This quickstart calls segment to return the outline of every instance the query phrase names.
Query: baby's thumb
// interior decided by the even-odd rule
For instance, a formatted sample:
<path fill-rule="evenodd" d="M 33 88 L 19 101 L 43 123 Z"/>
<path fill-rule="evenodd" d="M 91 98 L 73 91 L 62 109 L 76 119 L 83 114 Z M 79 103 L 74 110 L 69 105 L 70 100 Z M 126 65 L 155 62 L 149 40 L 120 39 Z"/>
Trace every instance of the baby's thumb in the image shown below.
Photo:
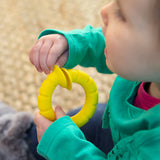
<path fill-rule="evenodd" d="M 56 106 L 55 109 L 55 113 L 56 119 L 58 119 L 66 115 L 62 108 L 60 106 Z"/>
<path fill-rule="evenodd" d="M 68 51 L 66 51 L 57 59 L 56 64 L 57 65 L 60 67 L 61 67 L 66 64 L 66 63 L 68 59 Z"/>
<path fill-rule="evenodd" d="M 48 128 L 50 124 L 51 125 L 53 122 L 47 119 L 38 112 L 36 112 L 34 117 L 34 121 L 37 126 L 44 124 L 45 124 Z"/>

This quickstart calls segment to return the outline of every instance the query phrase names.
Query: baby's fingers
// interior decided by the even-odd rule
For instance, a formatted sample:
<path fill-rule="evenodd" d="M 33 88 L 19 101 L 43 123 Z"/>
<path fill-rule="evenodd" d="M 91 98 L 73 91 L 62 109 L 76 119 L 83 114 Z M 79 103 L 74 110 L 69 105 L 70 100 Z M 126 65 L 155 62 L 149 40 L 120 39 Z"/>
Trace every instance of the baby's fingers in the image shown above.
<path fill-rule="evenodd" d="M 60 67 L 61 67 L 66 64 L 66 63 L 68 59 L 68 53 L 69 55 L 68 51 L 66 51 L 57 59 L 56 64 L 57 65 Z"/>
<path fill-rule="evenodd" d="M 30 57 L 30 62 L 35 66 L 37 70 L 41 72 L 41 69 L 39 61 L 39 52 L 41 47 L 43 43 L 44 42 L 40 40 L 36 42 L 36 43 L 32 48 L 30 52 L 29 59 Z"/>
<path fill-rule="evenodd" d="M 68 50 L 68 44 L 66 40 L 63 36 L 60 35 L 59 34 L 55 40 L 54 44 L 50 49 L 47 60 L 47 65 L 50 69 L 51 70 L 52 70 L 57 61 L 62 54 Z"/>
<path fill-rule="evenodd" d="M 46 39 L 43 44 L 40 50 L 39 56 L 39 60 L 40 66 L 43 72 L 46 72 L 44 73 L 49 74 L 50 70 L 50 69 L 47 64 L 47 59 L 49 52 L 50 49 L 53 45 L 53 41 L 52 41 L 48 39 Z"/>
<path fill-rule="evenodd" d="M 38 143 L 40 141 L 43 135 L 46 130 L 53 122 L 50 121 L 41 115 L 40 114 L 38 111 L 35 115 L 34 120 L 34 121 L 36 125 L 37 131 Z"/>

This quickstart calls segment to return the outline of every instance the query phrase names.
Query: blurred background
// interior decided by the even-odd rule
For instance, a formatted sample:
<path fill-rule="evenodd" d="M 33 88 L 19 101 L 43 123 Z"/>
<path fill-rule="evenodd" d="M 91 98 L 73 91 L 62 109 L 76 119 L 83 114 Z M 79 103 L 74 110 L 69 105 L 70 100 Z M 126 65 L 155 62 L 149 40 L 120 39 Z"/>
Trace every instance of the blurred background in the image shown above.
<path fill-rule="evenodd" d="M 67 31 L 78 28 L 80 29 L 84 27 L 88 24 L 90 24 L 94 27 L 98 27 L 102 26 L 102 23 L 100 15 L 100 8 L 105 4 L 109 2 L 105 0 L 86 0 L 82 2 L 82 0 L 20 0 L 1 0 L 0 11 L 0 101 L 1 101 L 13 107 L 19 111 L 26 110 L 24 111 L 35 112 L 37 109 L 37 98 L 39 89 L 43 80 L 47 77 L 42 73 L 38 73 L 29 61 L 29 52 L 33 44 L 35 43 L 38 36 L 41 31 L 48 28 L 59 29 Z M 83 89 L 77 84 L 73 84 L 73 87 L 71 91 L 69 91 L 58 86 L 53 94 L 53 105 L 61 105 L 67 113 L 68 110 L 78 107 L 77 106 L 82 106 L 85 100 L 85 95 Z M 83 68 L 79 66 L 75 68 L 83 70 L 89 74 L 95 81 L 97 85 L 99 93 L 99 102 L 107 102 L 109 94 L 115 75 L 106 75 L 98 73 L 94 68 Z"/>

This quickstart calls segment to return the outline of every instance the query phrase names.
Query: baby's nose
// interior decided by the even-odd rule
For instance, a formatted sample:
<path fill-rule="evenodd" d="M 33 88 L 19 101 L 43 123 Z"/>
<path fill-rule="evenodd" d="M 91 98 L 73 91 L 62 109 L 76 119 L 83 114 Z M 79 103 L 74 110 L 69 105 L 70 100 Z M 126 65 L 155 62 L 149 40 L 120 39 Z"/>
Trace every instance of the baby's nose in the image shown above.
<path fill-rule="evenodd" d="M 108 5 L 104 6 L 101 10 L 101 15 L 104 25 L 106 25 L 107 27 L 108 23 L 108 6 L 110 5 Z"/>

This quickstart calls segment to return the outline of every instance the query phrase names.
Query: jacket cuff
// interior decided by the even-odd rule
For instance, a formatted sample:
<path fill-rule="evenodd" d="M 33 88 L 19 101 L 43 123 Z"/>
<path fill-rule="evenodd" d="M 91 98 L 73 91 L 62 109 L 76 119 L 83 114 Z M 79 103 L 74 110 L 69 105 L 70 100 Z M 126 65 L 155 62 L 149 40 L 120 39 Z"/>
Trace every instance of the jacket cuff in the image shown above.
<path fill-rule="evenodd" d="M 39 144 L 38 145 L 37 150 L 39 154 L 46 158 L 45 155 L 47 155 L 47 153 L 50 149 L 50 147 L 54 140 L 57 138 L 58 134 L 62 132 L 62 130 L 66 128 L 66 127 L 71 125 L 77 127 L 75 123 L 73 122 L 69 116 L 65 116 L 63 117 L 62 117 L 51 124 L 45 132 L 42 137 Z"/>

